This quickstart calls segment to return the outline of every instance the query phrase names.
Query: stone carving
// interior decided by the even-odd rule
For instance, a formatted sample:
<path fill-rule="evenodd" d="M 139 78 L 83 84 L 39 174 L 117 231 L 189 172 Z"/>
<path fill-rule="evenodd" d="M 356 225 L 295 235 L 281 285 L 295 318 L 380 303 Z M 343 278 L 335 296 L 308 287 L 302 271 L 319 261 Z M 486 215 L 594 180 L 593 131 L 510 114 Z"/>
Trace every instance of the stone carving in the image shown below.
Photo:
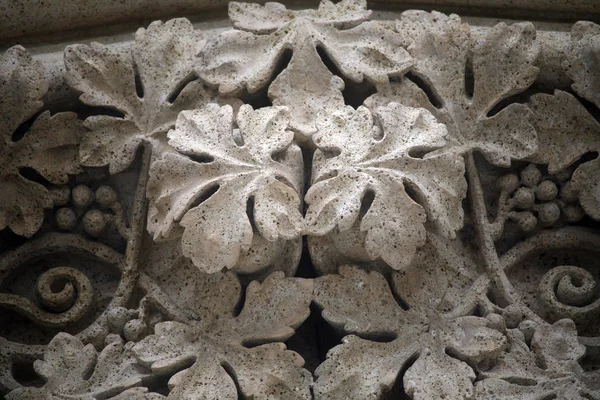
<path fill-rule="evenodd" d="M 231 2 L 229 7 L 234 25 L 238 30 L 226 32 L 207 45 L 202 54 L 202 62 L 198 69 L 199 75 L 210 84 L 218 86 L 221 94 L 238 93 L 244 89 L 252 93 L 268 85 L 268 94 L 274 105 L 289 106 L 291 115 L 291 128 L 303 135 L 310 136 L 316 131 L 316 116 L 321 111 L 332 112 L 344 106 L 343 92 L 344 80 L 330 72 L 316 50 L 321 49 L 331 58 L 343 76 L 355 82 L 362 82 L 365 78 L 375 83 L 386 83 L 389 76 L 401 75 L 410 65 L 410 57 L 400 45 L 400 38 L 396 33 L 377 22 L 362 22 L 370 16 L 365 0 L 344 0 L 335 5 L 328 1 L 323 2 L 317 11 L 290 11 L 276 3 L 269 3 L 263 7 L 253 4 Z M 271 82 L 271 78 L 286 49 L 292 50 L 291 59 L 282 72 Z M 354 26 L 344 31 L 336 28 Z"/>
<path fill-rule="evenodd" d="M 407 107 L 392 102 L 388 106 L 378 108 L 374 116 L 378 119 L 375 125 L 370 111 L 363 106 L 357 110 L 347 107 L 329 116 L 323 116 L 317 126 L 319 132 L 312 138 L 318 147 L 313 160 L 313 184 L 306 194 L 308 232 L 313 235 L 325 235 L 336 229 L 342 232 L 352 228 L 361 213 L 360 232 L 365 233 L 364 244 L 369 259 L 381 259 L 397 270 L 409 264 L 417 248 L 424 244 L 426 235 L 424 226 L 426 209 L 428 219 L 446 236 L 455 237 L 455 231 L 461 228 L 463 220 L 462 200 L 466 191 L 463 158 L 456 154 L 442 154 L 430 157 L 428 153 L 445 146 L 446 127 L 435 120 L 427 110 Z M 373 191 L 374 199 L 367 212 L 361 212 L 361 204 L 368 190 Z M 420 202 L 415 202 L 405 191 L 407 185 L 411 186 Z M 340 155 L 327 159 L 324 151 L 338 151 Z"/>
<path fill-rule="evenodd" d="M 376 21 L 362 0 L 322 1 L 316 10 L 291 10 L 278 3 L 229 3 L 229 15 L 234 29 L 198 31 L 186 18 L 152 23 L 126 45 L 74 44 L 64 49 L 65 81 L 80 97 L 77 109 L 51 114 L 45 65 L 18 45 L 0 55 L 0 391 L 8 399 L 393 399 L 600 399 L 600 233 L 600 189 L 598 155 L 600 151 L 600 27 L 592 22 L 576 22 L 569 33 L 537 31 L 530 22 L 473 27 L 454 15 L 414 10 Z M 554 82 L 544 72 L 551 69 L 562 76 Z"/>
<path fill-rule="evenodd" d="M 280 342 L 287 339 L 308 315 L 310 302 L 312 298 L 312 281 L 298 278 L 285 278 L 281 271 L 270 275 L 261 283 L 254 281 L 246 288 L 246 296 L 243 308 L 237 316 L 233 316 L 240 294 L 240 283 L 232 273 L 216 273 L 221 276 L 207 278 L 206 286 L 197 283 L 197 289 L 205 289 L 210 285 L 218 282 L 218 287 L 208 288 L 216 298 L 208 300 L 215 303 L 212 309 L 207 308 L 201 290 L 196 291 L 197 297 L 191 296 L 188 317 L 178 321 L 159 322 L 154 329 L 154 334 L 147 336 L 131 349 L 141 364 L 150 368 L 156 374 L 171 374 L 169 398 L 178 399 L 213 398 L 237 398 L 238 392 L 249 398 L 273 398 L 310 399 L 310 385 L 312 381 L 310 373 L 302 368 L 303 359 L 297 354 L 289 350 Z"/>
<path fill-rule="evenodd" d="M 65 184 L 69 175 L 81 172 L 78 155 L 78 147 L 82 128 L 74 113 L 68 112 L 52 115 L 47 110 L 35 118 L 25 133 L 17 132 L 19 126 L 34 116 L 43 106 L 42 99 L 48 89 L 43 77 L 42 66 L 31 58 L 22 47 L 16 46 L 5 52 L 0 60 L 0 111 L 2 117 L 0 133 L 0 230 L 8 227 L 16 234 L 31 238 L 39 229 L 44 219 L 44 209 L 53 208 L 53 200 L 49 191 L 42 185 L 22 175 L 20 171 L 25 168 L 33 169 L 45 179 L 54 184 Z"/>
<path fill-rule="evenodd" d="M 140 28 L 136 33 L 136 39 L 130 53 L 112 50 L 98 43 L 68 46 L 65 50 L 66 79 L 72 87 L 82 93 L 80 100 L 88 105 L 113 109 L 122 114 L 122 117 L 99 115 L 88 117 L 84 124 L 90 131 L 84 136 L 81 146 L 82 165 L 95 167 L 108 165 L 112 174 L 121 172 L 132 163 L 138 147 L 143 143 L 150 141 L 154 147 L 159 146 L 167 131 L 173 127 L 180 111 L 199 107 L 212 101 L 219 102 L 218 95 L 209 91 L 194 77 L 193 68 L 196 56 L 206 43 L 187 19 L 175 19 L 164 23 L 156 21 L 146 29 Z"/>
<path fill-rule="evenodd" d="M 234 122 L 233 111 L 230 106 L 219 107 L 213 103 L 204 109 L 180 113 L 175 130 L 169 132 L 169 144 L 181 154 L 168 153 L 152 164 L 148 189 L 152 209 L 150 213 L 148 227 L 156 239 L 170 235 L 176 220 L 184 229 L 181 241 L 184 255 L 191 258 L 196 266 L 207 273 L 236 266 L 243 253 L 262 253 L 275 246 L 281 254 L 286 241 L 293 240 L 298 251 L 301 245 L 300 235 L 303 229 L 299 194 L 302 190 L 302 158 L 298 145 L 292 144 L 293 132 L 287 130 L 289 118 L 287 110 L 281 107 L 272 107 L 254 110 L 248 105 L 241 106 Z M 258 267 L 277 261 L 273 257 Z M 239 272 L 256 272 L 243 269 Z M 193 205 L 200 198 L 200 204 Z"/>

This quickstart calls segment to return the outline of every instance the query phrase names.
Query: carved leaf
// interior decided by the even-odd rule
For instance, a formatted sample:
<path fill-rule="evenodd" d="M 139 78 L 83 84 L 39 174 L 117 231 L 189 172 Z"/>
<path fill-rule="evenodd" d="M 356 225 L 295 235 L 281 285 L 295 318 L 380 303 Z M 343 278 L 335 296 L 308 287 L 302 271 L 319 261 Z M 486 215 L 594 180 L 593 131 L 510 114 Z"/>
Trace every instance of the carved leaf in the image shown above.
<path fill-rule="evenodd" d="M 0 130 L 3 141 L 5 135 L 11 135 L 18 127 L 22 123 L 34 115 L 43 105 L 42 99 L 47 92 L 48 84 L 44 79 L 42 65 L 38 62 L 33 60 L 23 46 L 15 46 L 8 49 L 0 58 L 0 113 L 3 117 L 0 121 Z M 0 161 L 5 153 L 0 151 Z"/>
<path fill-rule="evenodd" d="M 403 14 L 396 27 L 406 39 L 405 45 L 415 61 L 414 72 L 430 87 L 433 97 L 440 103 L 439 108 L 434 107 L 425 95 L 418 96 L 420 105 L 432 111 L 439 121 L 448 124 L 448 142 L 457 147 L 453 151 L 465 152 L 475 150 L 483 152 L 489 162 L 502 167 L 509 167 L 511 159 L 523 159 L 536 151 L 536 133 L 529 121 L 531 114 L 527 107 L 519 104 L 510 104 L 491 117 L 489 112 L 503 100 L 524 90 L 532 84 L 537 76 L 538 68 L 533 66 L 539 52 L 539 46 L 535 38 L 535 29 L 531 23 L 520 23 L 508 26 L 502 23 L 495 26 L 473 49 L 473 68 L 474 86 L 473 99 L 468 99 L 465 87 L 465 70 L 470 38 L 469 29 L 456 15 L 446 16 L 436 12 L 430 14 L 422 11 L 408 11 Z M 401 94 L 419 92 L 410 81 L 405 79 L 396 84 L 404 88 L 383 90 L 370 103 L 380 104 L 390 101 L 406 102 Z M 416 99 L 412 99 L 410 105 L 414 105 Z"/>
<path fill-rule="evenodd" d="M 510 350 L 501 354 L 498 361 L 493 368 L 482 373 L 485 379 L 476 384 L 477 397 L 485 400 L 500 399 L 533 399 L 550 397 L 564 399 L 599 399 L 600 395 L 592 379 L 587 378 L 590 373 L 584 372 L 578 362 L 584 357 L 586 347 L 579 343 L 575 324 L 570 320 L 564 319 L 556 322 L 552 325 L 541 324 L 536 327 L 533 337 L 530 350 L 523 340 L 522 336 L 512 335 L 512 341 Z"/>
<path fill-rule="evenodd" d="M 242 344 L 249 343 L 253 344 L 274 341 L 284 341 L 292 335 L 294 331 L 310 314 L 309 306 L 313 291 L 313 284 L 311 280 L 285 278 L 283 272 L 279 271 L 268 276 L 262 284 L 257 281 L 250 282 L 246 290 L 246 299 L 244 307 L 238 316 L 233 319 L 223 321 L 220 336 L 234 338 Z"/>
<path fill-rule="evenodd" d="M 575 171 L 572 178 L 573 187 L 579 192 L 579 200 L 580 204 L 586 213 L 591 217 L 597 220 L 600 220 L 600 183 L 598 179 L 598 171 L 600 171 L 600 160 L 596 159 L 579 166 Z"/>
<path fill-rule="evenodd" d="M 356 82 L 362 82 L 364 78 L 375 83 L 387 82 L 389 76 L 400 76 L 410 65 L 410 57 L 400 45 L 399 36 L 381 23 L 366 22 L 347 30 L 336 30 L 337 21 L 361 21 L 365 5 L 362 1 L 345 0 L 335 5 L 327 1 L 322 2 L 319 10 L 296 12 L 287 10 L 274 2 L 264 5 L 231 3 L 230 7 L 236 26 L 255 32 L 259 21 L 267 21 L 263 29 L 258 29 L 258 33 L 270 33 L 266 35 L 257 35 L 242 31 L 228 31 L 207 45 L 203 53 L 203 61 L 198 70 L 198 74 L 209 83 L 219 87 L 220 93 L 238 93 L 245 88 L 250 94 L 267 85 L 286 49 L 293 51 L 290 62 L 269 87 L 268 94 L 274 105 L 282 105 L 290 107 L 291 127 L 306 136 L 312 135 L 316 130 L 315 121 L 319 111 L 332 111 L 344 105 L 342 93 L 344 86 L 342 79 L 331 74 L 316 50 L 320 47 L 333 61 L 342 75 Z"/>
<path fill-rule="evenodd" d="M 249 199 L 254 197 L 256 206 L 254 217 L 258 232 L 270 241 L 295 239 L 300 235 L 303 222 L 299 211 L 300 200 L 297 194 L 301 187 L 302 162 L 294 158 L 289 166 L 272 159 L 275 154 L 288 152 L 292 145 L 293 133 L 287 130 L 288 118 L 284 108 L 274 107 L 254 111 L 249 105 L 241 107 L 236 120 L 239 130 L 234 131 L 233 109 L 229 106 L 221 107 L 211 105 L 204 109 L 181 113 L 175 130 L 169 133 L 169 144 L 182 154 L 168 153 L 152 164 L 148 189 L 151 206 L 148 228 L 155 238 L 168 237 L 177 221 L 183 227 L 182 248 L 185 256 L 191 258 L 196 266 L 207 273 L 235 266 L 242 252 L 246 252 L 252 244 L 253 230 L 247 211 Z M 244 145 L 237 145 L 234 136 L 238 131 Z M 198 205 L 194 205 L 195 200 L 207 195 Z M 218 187 L 215 193 L 209 192 Z"/>
<path fill-rule="evenodd" d="M 61 331 L 54 337 L 46 349 L 43 360 L 34 361 L 34 369 L 47 382 L 42 388 L 20 388 L 9 393 L 6 399 L 13 400 L 80 398 L 108 398 L 141 383 L 141 379 L 147 375 L 136 362 L 130 353 L 130 345 L 124 346 L 121 339 L 115 336 L 109 344 L 98 354 L 91 344 L 84 346 L 79 339 Z"/>
<path fill-rule="evenodd" d="M 508 26 L 503 23 L 494 26 L 482 41 L 477 42 L 473 51 L 473 72 L 474 78 L 473 105 L 481 116 L 485 115 L 502 100 L 508 97 L 521 92 L 528 88 L 536 80 L 539 70 L 534 64 L 540 51 L 539 44 L 536 40 L 536 32 L 532 23 L 519 23 Z"/>
<path fill-rule="evenodd" d="M 568 75 L 574 81 L 572 88 L 580 95 L 600 108 L 600 71 L 598 67 L 600 60 L 600 26 L 591 22 L 585 21 L 579 21 L 572 26 L 570 44 L 567 48 L 566 53 L 567 58 L 563 65 Z"/>
<path fill-rule="evenodd" d="M 557 90 L 554 95 L 538 94 L 531 97 L 531 107 L 535 114 L 535 124 L 539 139 L 539 151 L 530 158 L 533 162 L 548 164 L 549 173 L 556 173 L 570 166 L 587 153 L 600 151 L 600 125 L 574 96 L 562 91 Z M 597 176 L 600 166 L 597 159 L 580 164 L 573 174 L 572 179 L 572 185 L 579 198 L 580 203 L 585 212 L 593 218 L 600 219 L 600 185 Z"/>
<path fill-rule="evenodd" d="M 326 0 L 320 2 L 318 10 L 304 10 L 296 11 L 287 9 L 284 5 L 274 2 L 268 2 L 263 6 L 256 3 L 229 2 L 229 17 L 235 28 L 259 34 L 271 33 L 295 19 L 302 18 L 309 19 L 319 24 L 332 24 L 337 27 L 347 27 L 367 20 L 371 16 L 371 11 L 366 9 L 367 5 L 366 0 L 343 0 L 337 3 Z"/>
<path fill-rule="evenodd" d="M 250 93 L 256 92 L 268 82 L 275 68 L 285 49 L 287 42 L 276 36 L 255 35 L 244 31 L 233 30 L 224 32 L 208 43 L 201 53 L 200 61 L 197 72 L 203 80 L 210 84 L 218 87 L 220 93 L 229 93 L 236 94 L 245 89 Z"/>
<path fill-rule="evenodd" d="M 458 399 L 467 399 L 472 398 L 473 388 L 473 382 L 475 378 L 475 373 L 468 365 L 456 359 L 450 357 L 438 349 L 426 349 L 417 360 L 406 372 L 404 376 L 404 387 L 407 394 L 411 396 L 414 400 L 424 400 L 441 398 Z"/>
<path fill-rule="evenodd" d="M 343 333 L 353 333 L 363 337 L 349 336 L 345 337 L 342 344 L 329 352 L 327 359 L 316 371 L 315 393 L 318 399 L 377 398 L 392 387 L 404 365 L 413 357 L 417 357 L 404 376 L 404 389 L 416 399 L 431 399 L 446 396 L 454 399 L 471 398 L 473 391 L 474 372 L 464 361 L 468 361 L 473 365 L 497 358 L 506 345 L 506 337 L 493 327 L 489 319 L 478 317 L 464 317 L 449 319 L 428 304 L 409 304 L 406 311 L 399 307 L 385 278 L 378 272 L 366 272 L 354 267 L 342 266 L 338 275 L 328 275 L 315 279 L 315 302 L 323 308 L 322 317 Z M 369 339 L 388 339 L 392 337 L 392 341 L 382 343 L 374 342 Z M 455 358 L 449 354 L 456 354 L 460 359 Z"/>
<path fill-rule="evenodd" d="M 53 208 L 53 202 L 47 190 L 42 184 L 28 180 L 21 175 L 22 168 L 32 168 L 50 183 L 61 184 L 68 182 L 68 174 L 76 174 L 81 171 L 78 156 L 78 145 L 83 128 L 75 113 L 65 112 L 51 116 L 49 111 L 45 111 L 36 118 L 22 137 L 13 140 L 13 135 L 19 126 L 34 115 L 44 104 L 39 100 L 46 94 L 47 84 L 44 79 L 41 65 L 33 60 L 22 47 L 17 46 L 10 49 L 0 57 L 0 113 L 2 117 L 0 124 L 0 230 L 8 227 L 18 235 L 30 237 L 37 232 L 43 221 L 45 208 Z"/>
<path fill-rule="evenodd" d="M 381 395 L 392 388 L 402 367 L 415 351 L 414 346 L 407 346 L 397 340 L 389 343 L 382 343 L 365 340 L 355 336 L 351 335 L 343 338 L 341 345 L 335 347 L 328 352 L 327 359 L 314 371 L 317 378 L 314 387 L 315 398 L 319 400 L 366 399 L 379 399 Z"/>
<path fill-rule="evenodd" d="M 239 316 L 227 315 L 208 321 L 191 319 L 185 323 L 175 322 L 163 322 L 156 325 L 154 334 L 147 337 L 134 346 L 133 351 L 141 363 L 149 367 L 156 373 L 174 374 L 168 383 L 172 390 L 168 398 L 179 399 L 208 399 L 217 397 L 221 399 L 237 399 L 236 383 L 245 397 L 263 398 L 310 399 L 310 385 L 312 381 L 310 373 L 302 368 L 303 360 L 298 354 L 287 350 L 283 343 L 268 343 L 286 340 L 309 314 L 309 305 L 312 298 L 312 281 L 296 278 L 285 278 L 282 272 L 270 275 L 262 284 L 253 281 L 248 287 L 245 304 Z M 243 347 L 246 344 L 261 345 L 251 348 Z"/>
<path fill-rule="evenodd" d="M 101 166 L 108 165 L 111 173 L 119 173 L 128 167 L 134 159 L 137 147 L 144 141 L 165 133 L 173 126 L 180 111 L 200 107 L 210 102 L 226 101 L 202 85 L 200 81 L 194 79 L 193 65 L 197 62 L 196 58 L 205 43 L 187 19 L 174 19 L 166 22 L 155 21 L 147 29 L 141 28 L 136 32 L 136 38 L 130 52 L 113 50 L 98 43 L 68 46 L 65 51 L 66 80 L 74 88 L 82 93 L 80 100 L 88 105 L 111 108 L 123 113 L 123 117 L 94 116 L 87 119 L 85 125 L 91 131 L 82 141 L 81 156 L 85 166 Z M 136 88 L 136 74 L 141 82 Z"/>
<path fill-rule="evenodd" d="M 414 153 L 426 153 L 444 146 L 446 130 L 426 110 L 409 108 L 393 102 L 388 106 L 378 109 L 375 115 L 383 130 L 383 138 L 379 140 L 374 136 L 380 133 L 379 127 L 374 126 L 372 114 L 362 106 L 356 111 L 349 107 L 323 118 L 319 123 L 319 134 L 313 139 L 319 148 L 314 157 L 314 183 L 307 193 L 305 200 L 309 205 L 306 217 L 309 233 L 313 235 L 324 235 L 337 227 L 341 232 L 349 229 L 361 214 L 361 204 L 366 193 L 370 190 L 376 194 L 372 204 L 362 219 L 360 230 L 368 232 L 364 243 L 372 259 L 380 257 L 389 265 L 399 270 L 410 262 L 416 250 L 425 240 L 425 214 L 445 236 L 451 237 L 462 225 L 463 212 L 461 202 L 465 194 L 464 165 L 461 157 L 445 154 L 433 157 L 416 155 Z M 406 187 L 417 192 L 418 203 L 407 194 Z M 338 156 L 326 159 L 323 152 L 340 151 Z"/>
<path fill-rule="evenodd" d="M 534 114 L 534 122 L 539 139 L 538 152 L 530 158 L 534 163 L 547 163 L 549 172 L 554 174 L 569 166 L 579 159 L 584 154 L 600 149 L 600 124 L 590 115 L 582 104 L 573 95 L 556 89 L 554 95 L 542 94 L 537 94 L 531 97 L 530 106 Z"/>
<path fill-rule="evenodd" d="M 368 272 L 348 266 L 340 266 L 338 274 L 325 275 L 315 281 L 315 302 L 323 308 L 322 316 L 333 326 L 345 332 L 362 335 L 375 334 L 388 334 L 398 331 L 406 322 L 407 315 L 397 304 L 384 277 L 380 274 L 375 272 Z M 354 299 L 349 304 L 348 299 Z"/>
<path fill-rule="evenodd" d="M 462 23 L 460 17 L 454 14 L 449 16 L 435 11 L 429 13 L 423 11 L 411 10 L 402 13 L 401 18 L 396 21 L 396 30 L 402 34 L 403 45 L 414 59 L 414 72 L 420 75 L 444 101 L 463 98 L 466 94 L 464 81 L 466 59 L 469 50 L 470 32 L 468 25 Z"/>

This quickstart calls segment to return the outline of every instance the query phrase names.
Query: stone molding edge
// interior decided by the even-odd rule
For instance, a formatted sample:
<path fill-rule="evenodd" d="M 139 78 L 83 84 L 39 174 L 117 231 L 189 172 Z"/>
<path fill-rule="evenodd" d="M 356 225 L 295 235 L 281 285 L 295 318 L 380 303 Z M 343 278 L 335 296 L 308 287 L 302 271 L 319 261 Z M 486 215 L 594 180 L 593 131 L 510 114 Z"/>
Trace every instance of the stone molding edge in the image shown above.
<path fill-rule="evenodd" d="M 588 254 L 599 250 L 600 191 L 597 159 L 588 155 L 600 151 L 600 125 L 593 114 L 600 105 L 600 82 L 597 65 L 600 27 L 586 21 L 574 24 L 561 66 L 573 82 L 572 91 L 535 92 L 540 44 L 531 23 L 499 24 L 475 39 L 458 16 L 407 10 L 391 27 L 372 20 L 364 2 L 346 0 L 335 5 L 325 0 L 317 10 L 290 11 L 281 5 L 230 4 L 230 17 L 236 29 L 208 39 L 181 18 L 139 29 L 132 47 L 120 52 L 99 44 L 69 46 L 65 51 L 66 80 L 91 112 L 83 122 L 73 112 L 39 113 L 47 86 L 39 65 L 20 47 L 11 48 L 2 57 L 1 226 L 31 241 L 2 255 L 1 277 L 8 282 L 22 266 L 47 253 L 85 253 L 120 271 L 114 294 L 95 292 L 96 281 L 72 265 L 51 266 L 37 278 L 37 298 L 8 291 L 0 295 L 0 304 L 43 327 L 63 329 L 46 345 L 28 345 L 1 338 L 0 381 L 9 399 L 86 398 L 143 399 L 212 398 L 347 399 L 381 398 L 397 390 L 414 399 L 519 399 L 525 396 L 600 399 L 599 372 L 585 369 L 584 356 L 598 351 L 598 339 L 577 336 L 594 330 L 600 307 Z M 311 376 L 300 355 L 283 344 L 307 318 L 311 301 L 320 307 L 324 320 L 345 336 Z M 293 278 L 305 234 L 314 265 L 323 276 L 313 279 Z M 14 361 L 31 360 L 44 386 L 22 385 L 13 376 Z M 571 264 L 535 264 L 532 253 L 571 250 Z M 346 89 L 358 92 L 362 81 L 377 89 L 354 108 Z M 127 174 L 137 176 L 129 198 L 116 180 Z M 273 104 L 254 108 L 252 94 L 264 90 Z M 313 153 L 311 180 L 305 193 L 305 152 Z M 528 293 L 519 286 L 534 271 L 541 278 Z M 66 332 L 72 323 L 90 321 L 76 336 Z M 56 227 L 48 227 L 45 210 L 53 210 Z M 109 306 L 92 313 L 104 295 Z M 152 245 L 144 244 L 146 230 L 154 237 Z M 168 380 L 168 386 L 152 390 L 159 380 Z M 126 243 L 123 255 L 112 249 Z M 102 168 L 104 178 L 92 178 Z"/>
<path fill-rule="evenodd" d="M 137 23 L 142 19 L 148 20 L 160 18 L 202 14 L 209 12 L 223 12 L 228 1 L 195 1 L 191 0 L 132 2 L 97 1 L 92 4 L 83 0 L 70 1 L 67 6 L 62 0 L 52 0 L 41 2 L 30 0 L 23 1 L 9 0 L 0 5 L 0 42 L 32 36 L 54 35 L 64 32 L 87 29 L 102 25 Z M 370 5 L 377 9 L 441 8 L 446 12 L 460 12 L 467 9 L 474 15 L 521 19 L 536 19 L 554 21 L 574 21 L 581 19 L 596 21 L 600 20 L 600 11 L 595 0 L 556 1 L 546 0 L 530 0 L 526 2 L 518 2 L 499 0 L 482 0 L 475 2 L 468 0 L 423 0 L 419 1 L 401 0 L 377 0 Z M 288 1 L 283 4 L 297 8 L 318 3 L 308 2 Z"/>

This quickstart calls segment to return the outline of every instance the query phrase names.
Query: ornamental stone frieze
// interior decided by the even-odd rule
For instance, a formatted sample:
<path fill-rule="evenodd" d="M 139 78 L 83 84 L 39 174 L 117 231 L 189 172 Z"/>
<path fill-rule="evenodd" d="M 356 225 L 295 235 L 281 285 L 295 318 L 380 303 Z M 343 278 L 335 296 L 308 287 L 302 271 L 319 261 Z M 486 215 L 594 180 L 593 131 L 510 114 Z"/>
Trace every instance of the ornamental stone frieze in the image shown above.
<path fill-rule="evenodd" d="M 503 2 L 483 1 L 479 9 L 462 0 L 406 4 L 376 3 L 372 12 L 364 0 L 321 1 L 320 5 L 228 3 L 228 19 L 201 2 L 174 1 L 172 12 L 160 4 L 146 10 L 126 1 L 119 17 L 115 6 L 53 4 L 61 10 L 66 26 L 34 16 L 20 28 L 0 29 L 0 395 L 9 400 L 136 400 L 183 399 L 354 400 L 378 399 L 449 400 L 600 400 L 600 24 L 600 7 L 592 2 L 577 0 L 568 7 L 543 0 L 509 10 Z M 132 34 L 135 10 L 150 20 Z M 20 5 L 7 2 L 0 9 L 18 19 Z"/>

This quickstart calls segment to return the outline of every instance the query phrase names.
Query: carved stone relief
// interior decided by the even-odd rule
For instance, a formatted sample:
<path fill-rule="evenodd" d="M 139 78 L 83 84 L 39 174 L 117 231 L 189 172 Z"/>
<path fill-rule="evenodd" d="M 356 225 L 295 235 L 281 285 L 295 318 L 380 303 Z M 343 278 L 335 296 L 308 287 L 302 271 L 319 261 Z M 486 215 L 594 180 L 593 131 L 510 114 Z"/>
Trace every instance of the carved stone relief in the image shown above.
<path fill-rule="evenodd" d="M 20 45 L 9 48 L 0 58 L 0 393 L 10 400 L 49 399 L 457 399 L 600 399 L 600 25 L 582 20 L 560 34 L 538 31 L 532 22 L 502 22 L 489 27 L 472 27 L 455 14 L 409 10 L 378 21 L 362 0 L 322 1 L 317 9 L 291 10 L 280 4 L 229 3 L 230 29 L 202 32 L 182 17 L 140 28 L 130 44 L 118 47 L 96 43 L 65 46 L 63 80 L 79 99 L 77 106 L 57 112 L 48 110 L 45 66 Z"/>

